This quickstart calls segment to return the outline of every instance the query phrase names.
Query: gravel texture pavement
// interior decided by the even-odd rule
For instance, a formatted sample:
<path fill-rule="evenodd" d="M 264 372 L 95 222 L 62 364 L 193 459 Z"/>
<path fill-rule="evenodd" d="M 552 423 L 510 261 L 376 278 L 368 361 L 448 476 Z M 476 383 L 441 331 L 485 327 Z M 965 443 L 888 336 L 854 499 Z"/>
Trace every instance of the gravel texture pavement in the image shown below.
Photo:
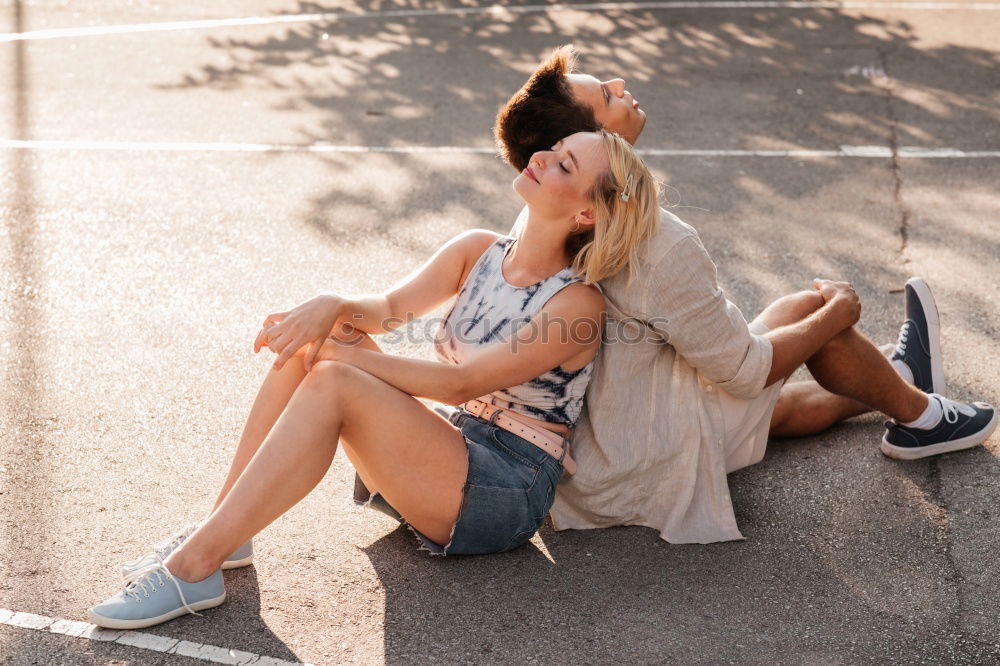
<path fill-rule="evenodd" d="M 901 287 L 910 274 L 925 277 L 939 301 L 946 376 L 954 396 L 1000 403 L 1000 310 L 994 289 L 1000 255 L 1000 12 L 996 7 L 927 9 L 873 3 L 849 9 L 712 5 L 636 9 L 594 8 L 460 14 L 473 0 L 355 2 L 80 3 L 0 0 L 0 33 L 157 22 L 329 13 L 304 21 L 0 41 L 0 399 L 0 608 L 74 620 L 116 590 L 119 564 L 210 509 L 271 356 L 251 351 L 262 318 L 326 291 L 353 294 L 386 290 L 455 234 L 475 226 L 506 233 L 519 208 L 509 170 L 490 151 L 493 113 L 551 47 L 573 41 L 582 52 L 582 70 L 604 78 L 622 73 L 650 119 L 638 148 L 693 151 L 835 150 L 842 146 L 875 146 L 890 152 L 882 157 L 781 157 L 701 153 L 649 156 L 676 213 L 700 230 L 728 295 L 750 318 L 773 300 L 822 276 L 852 280 L 865 303 L 861 329 L 878 343 L 894 341 L 903 312 Z M 360 664 L 450 662 L 502 663 L 999 664 L 1000 442 L 922 462 L 898 463 L 879 454 L 882 418 L 868 414 L 809 439 L 773 442 L 764 461 L 729 477 L 744 542 L 671 546 L 645 527 L 555 533 L 548 524 L 521 550 L 488 557 L 433 559 L 417 549 L 409 531 L 350 502 L 354 468 L 340 455 L 315 492 L 257 536 L 255 566 L 226 573 L 228 601 L 219 608 L 149 629 L 152 634 L 294 662 Z M 203 661 L 118 643 L 90 641 L 0 623 L 0 664 L 183 664 Z M 416 324 L 409 335 L 379 341 L 387 351 L 432 359 L 428 327 Z M 315 145 L 479 148 L 481 152 L 308 152 Z M 997 157 L 920 159 L 905 154 L 913 147 L 996 152 Z M 173 148 L 118 144 L 101 150 L 80 141 L 171 143 Z M 8 140 L 71 142 L 62 146 L 13 146 Z M 445 9 L 408 16 L 386 15 L 398 9 Z M 185 144 L 243 144 L 225 152 Z M 293 147 L 260 152 L 248 144 Z"/>

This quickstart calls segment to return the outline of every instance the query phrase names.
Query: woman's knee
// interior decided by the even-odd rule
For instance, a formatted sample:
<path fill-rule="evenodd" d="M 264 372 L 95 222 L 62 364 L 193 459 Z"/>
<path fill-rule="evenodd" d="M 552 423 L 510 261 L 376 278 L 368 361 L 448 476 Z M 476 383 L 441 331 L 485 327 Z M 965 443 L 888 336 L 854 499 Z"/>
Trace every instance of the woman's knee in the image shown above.
<path fill-rule="evenodd" d="M 355 383 L 361 371 L 356 367 L 342 361 L 336 360 L 322 359 L 315 362 L 312 368 L 303 381 L 302 385 L 305 390 L 319 390 L 329 393 L 335 393 L 343 387 L 348 387 Z"/>

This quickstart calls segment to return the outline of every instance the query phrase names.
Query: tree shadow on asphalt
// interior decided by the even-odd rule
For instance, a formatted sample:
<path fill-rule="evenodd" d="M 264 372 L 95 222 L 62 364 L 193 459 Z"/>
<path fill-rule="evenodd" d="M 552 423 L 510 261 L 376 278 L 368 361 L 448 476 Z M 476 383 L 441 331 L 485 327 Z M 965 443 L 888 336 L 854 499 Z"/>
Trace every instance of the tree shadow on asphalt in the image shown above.
<path fill-rule="evenodd" d="M 298 124 L 302 142 L 359 145 L 489 146 L 494 112 L 552 47 L 572 40 L 583 53 L 581 70 L 603 77 L 623 73 L 649 116 L 639 147 L 697 149 L 836 149 L 839 145 L 983 147 L 957 144 L 971 135 L 954 136 L 955 123 L 980 130 L 974 141 L 996 145 L 998 112 L 985 82 L 1000 62 L 998 54 L 981 48 L 925 44 L 908 22 L 826 9 L 775 10 L 688 9 L 424 17 L 342 18 L 315 21 L 260 38 L 208 37 L 210 46 L 227 57 L 160 85 L 162 89 L 268 90 L 285 97 L 276 107 L 295 119 L 302 110 L 321 120 Z M 860 247 L 899 247 L 904 213 L 893 194 L 902 175 L 892 160 L 822 159 L 803 162 L 802 169 L 739 158 L 650 158 L 650 163 L 682 194 L 681 204 L 710 209 L 697 226 L 709 237 L 712 255 L 735 260 L 731 266 L 720 261 L 723 276 L 739 277 L 745 291 L 737 302 L 749 312 L 757 311 L 780 294 L 798 288 L 816 272 L 816 234 L 847 241 L 822 245 L 824 262 L 875 294 L 902 286 L 902 258 L 875 264 Z M 365 157 L 397 184 L 390 188 L 352 178 L 355 157 L 348 154 L 316 155 L 317 166 L 329 173 L 329 191 L 314 198 L 303 222 L 337 249 L 357 243 L 404 243 L 418 263 L 440 244 L 406 241 L 414 212 L 438 209 L 443 183 L 449 184 L 448 213 L 469 224 L 506 231 L 511 221 L 498 218 L 495 195 L 505 168 L 472 169 L 466 161 L 389 154 Z M 787 219 L 787 209 L 841 191 L 818 222 L 808 210 L 796 212 L 811 233 L 789 238 L 782 229 L 747 229 L 743 218 L 763 207 Z M 786 277 L 782 285 L 741 271 L 740 262 L 755 263 L 762 257 L 768 275 Z M 375 2 L 348 10 L 383 11 L 420 6 L 409 2 Z M 300 2 L 285 14 L 332 12 L 329 4 Z M 858 218 L 845 237 L 836 223 L 837 214 Z M 984 168 L 967 177 L 992 182 L 996 176 Z"/>

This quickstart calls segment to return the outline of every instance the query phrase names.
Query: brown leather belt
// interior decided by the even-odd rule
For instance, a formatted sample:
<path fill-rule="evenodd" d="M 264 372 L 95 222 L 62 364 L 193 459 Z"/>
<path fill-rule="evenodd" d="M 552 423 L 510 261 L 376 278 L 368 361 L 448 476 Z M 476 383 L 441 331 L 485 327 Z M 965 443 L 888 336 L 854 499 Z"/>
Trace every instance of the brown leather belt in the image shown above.
<path fill-rule="evenodd" d="M 576 473 L 576 463 L 571 457 L 569 448 L 570 442 L 568 438 L 552 431 L 531 425 L 519 420 L 515 417 L 509 416 L 512 412 L 476 399 L 472 399 L 460 405 L 467 411 L 478 417 L 482 418 L 528 441 L 544 451 L 557 460 L 561 460 L 564 470 L 572 475 Z"/>

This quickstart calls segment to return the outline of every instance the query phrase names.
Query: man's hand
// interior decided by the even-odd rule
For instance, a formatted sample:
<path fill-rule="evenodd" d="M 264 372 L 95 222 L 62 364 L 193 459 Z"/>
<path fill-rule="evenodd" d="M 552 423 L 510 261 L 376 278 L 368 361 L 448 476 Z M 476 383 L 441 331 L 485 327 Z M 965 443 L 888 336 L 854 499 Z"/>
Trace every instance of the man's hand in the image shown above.
<path fill-rule="evenodd" d="M 843 318 L 845 328 L 852 326 L 859 321 L 861 313 L 861 305 L 859 297 L 850 283 L 814 278 L 813 283 L 814 287 L 822 296 L 826 304 Z"/>

